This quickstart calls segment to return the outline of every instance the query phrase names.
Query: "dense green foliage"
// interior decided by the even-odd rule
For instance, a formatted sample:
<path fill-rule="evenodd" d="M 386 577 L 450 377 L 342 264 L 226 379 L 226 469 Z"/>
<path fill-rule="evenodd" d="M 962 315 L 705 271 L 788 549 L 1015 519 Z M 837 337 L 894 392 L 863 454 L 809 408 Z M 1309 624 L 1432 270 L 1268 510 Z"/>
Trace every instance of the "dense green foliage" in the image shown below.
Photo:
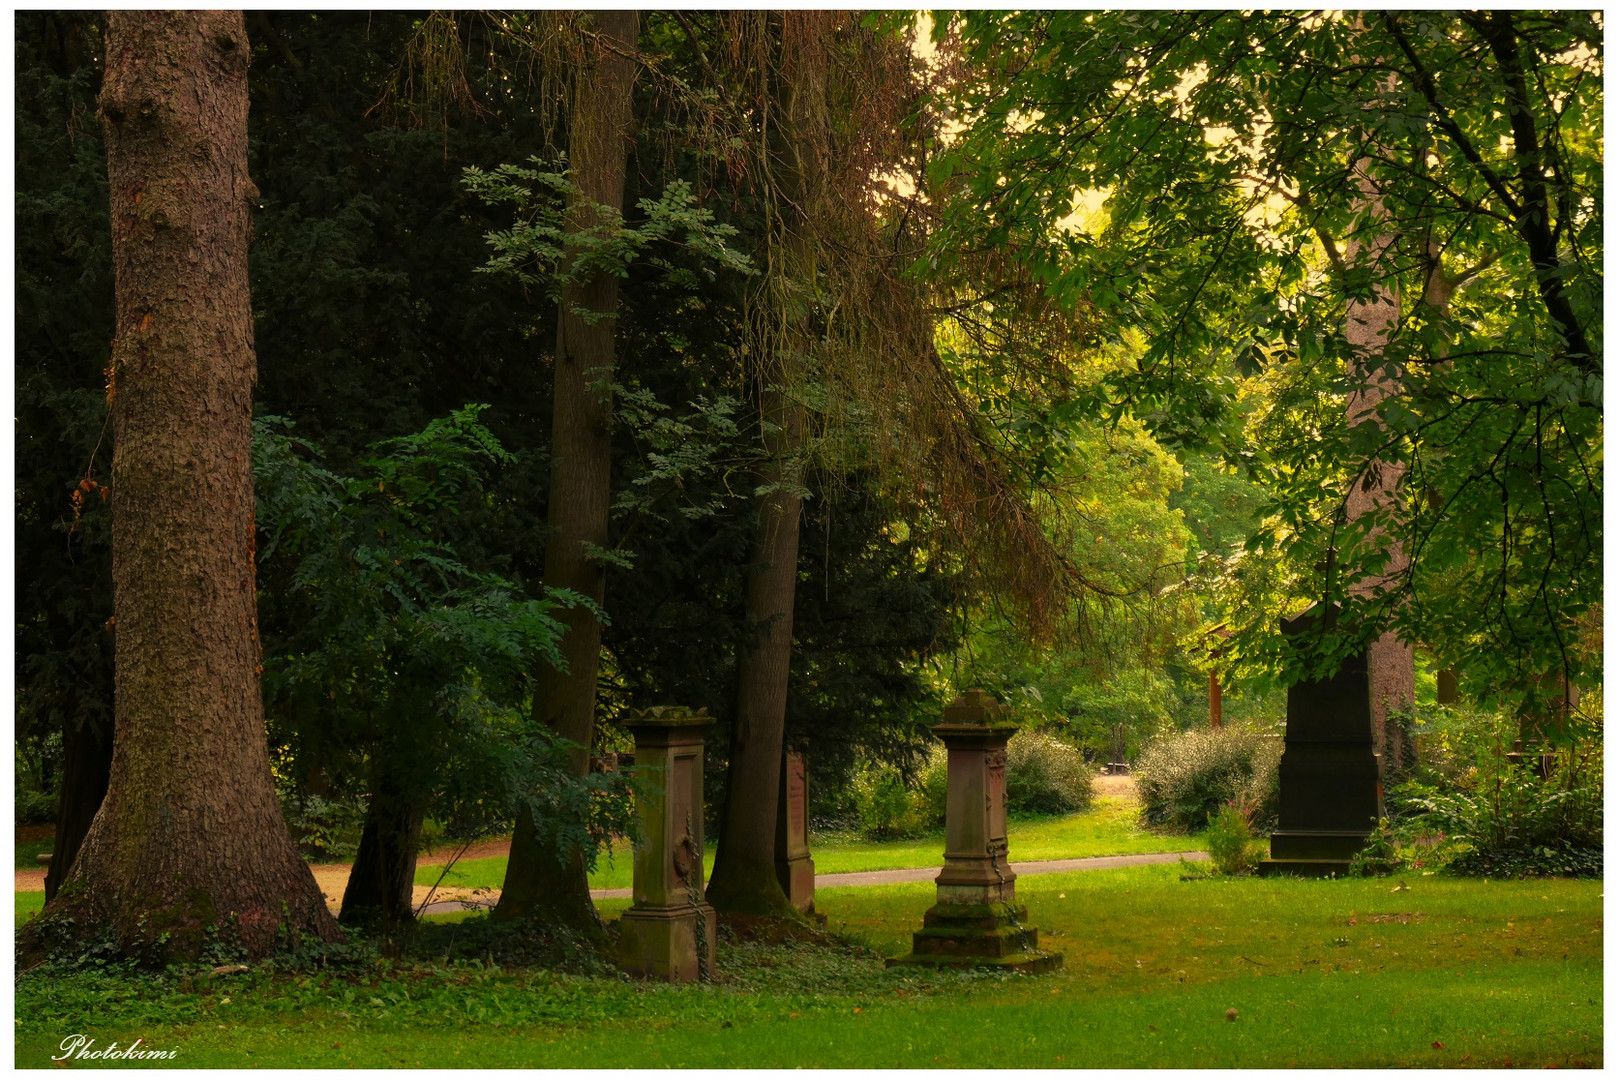
<path fill-rule="evenodd" d="M 1595 680 L 1596 657 L 1575 647 L 1578 620 L 1601 595 L 1601 27 L 1591 13 L 975 12 L 937 21 L 935 31 L 969 66 L 949 103 L 966 127 L 933 167 L 937 185 L 957 191 L 930 243 L 927 266 L 1003 252 L 1059 302 L 1092 307 L 1121 360 L 1090 383 L 1082 413 L 1139 417 L 1169 444 L 1212 444 L 1267 489 L 1260 526 L 1226 579 L 1234 651 L 1247 678 L 1285 685 L 1307 667 L 1325 671 L 1358 643 L 1389 627 L 1425 644 L 1476 693 L 1525 697 L 1549 669 Z M 1345 333 L 1346 306 L 1385 287 L 1400 296 L 1400 316 L 1379 356 L 1355 356 Z M 1348 605 L 1342 633 L 1301 656 L 1284 647 L 1275 620 L 1324 595 Z M 1409 496 L 1347 525 L 1342 510 L 1350 485 L 1374 458 L 1401 466 Z M 1365 382 L 1346 374 L 1352 361 L 1399 383 L 1372 423 L 1347 424 L 1343 396 Z M 1412 561 L 1388 586 L 1360 594 L 1350 586 L 1383 571 L 1395 539 Z M 1331 547 L 1337 573 L 1322 573 Z"/>
<path fill-rule="evenodd" d="M 1389 794 L 1403 834 L 1444 837 L 1439 853 L 1451 873 L 1478 876 L 1564 875 L 1600 878 L 1603 864 L 1603 748 L 1600 740 L 1589 740 L 1543 755 L 1534 752 L 1514 753 L 1520 729 L 1517 716 L 1441 705 L 1421 710 L 1414 728 L 1420 740 L 1418 763 L 1410 776 Z"/>
<path fill-rule="evenodd" d="M 337 476 L 361 477 L 368 446 L 417 433 L 455 404 L 489 402 L 480 419 L 508 453 L 481 497 L 438 519 L 436 539 L 471 576 L 501 575 L 515 604 L 537 597 L 546 536 L 551 347 L 556 312 L 540 284 L 478 271 L 490 258 L 485 236 L 513 229 L 510 206 L 488 206 L 463 183 L 469 166 L 487 175 L 566 141 L 546 100 L 545 66 L 476 12 L 451 19 L 465 49 L 463 101 L 412 94 L 433 81 L 415 67 L 443 27 L 415 13 L 251 12 L 251 172 L 260 190 L 251 260 L 261 414 L 286 417 Z M 100 41 L 93 15 L 32 13 L 18 21 L 19 166 L 27 170 L 18 194 L 18 577 L 19 731 L 53 782 L 63 728 L 91 719 L 110 724 L 112 665 L 105 473 L 111 447 L 100 440 L 111 311 L 105 168 L 95 113 Z M 608 557 L 631 565 L 609 574 L 602 698 L 608 720 L 625 707 L 675 703 L 706 707 L 722 721 L 713 745 L 724 746 L 733 702 L 732 650 L 741 628 L 742 579 L 753 523 L 744 471 L 759 451 L 741 362 L 742 274 L 712 275 L 717 248 L 658 242 L 628 266 L 620 319 L 622 424 L 615 432 L 615 518 Z M 789 721 L 789 737 L 810 738 L 816 788 L 840 787 L 857 753 L 924 743 L 916 705 L 937 700 L 925 661 L 951 644 L 952 571 L 914 538 L 894 533 L 872 476 L 852 472 L 831 483 L 811 478 Z M 709 238 L 739 229 L 738 249 L 751 246 L 760 224 L 755 194 L 716 186 L 687 147 L 694 118 L 650 91 L 638 97 L 640 143 L 631 171 L 626 228 L 650 240 L 685 222 Z M 291 598 L 265 592 L 261 618 L 268 671 L 277 672 L 283 646 L 308 630 Z M 701 64 L 678 24 L 655 15 L 646 33 L 667 75 Z M 291 805 L 334 794 L 312 772 L 289 773 Z"/>
<path fill-rule="evenodd" d="M 1267 833 L 1276 821 L 1278 783 L 1277 770 L 1282 751 L 1281 741 L 1244 728 L 1224 727 L 1220 729 L 1197 729 L 1162 736 L 1146 746 L 1134 765 L 1133 774 L 1141 798 L 1144 821 L 1189 832 L 1202 830 L 1222 808 L 1235 802 L 1247 809 L 1254 828 Z"/>
<path fill-rule="evenodd" d="M 1006 752 L 1006 786 L 1007 808 L 1010 813 L 1041 814 L 1065 814 L 1085 809 L 1091 804 L 1093 771 L 1074 747 L 1049 734 L 1021 730 L 1009 741 Z"/>
<path fill-rule="evenodd" d="M 584 600 L 552 589 L 541 599 L 522 599 L 500 575 L 470 571 L 446 541 L 447 525 L 486 497 L 486 473 L 511 458 L 478 420 L 479 407 L 466 407 L 416 433 L 371 446 L 356 476 L 344 477 L 324 469 L 314 448 L 271 418 L 256 423 L 254 472 L 259 501 L 263 600 L 268 625 L 290 628 L 266 639 L 265 694 L 272 741 L 300 791 L 388 798 L 427 810 L 462 837 L 502 829 L 524 805 L 564 849 L 582 848 L 591 859 L 600 845 L 630 827 L 628 790 L 618 773 L 574 778 L 566 767 L 566 749 L 542 726 L 527 719 L 536 663 L 560 664 L 555 606 Z"/>
<path fill-rule="evenodd" d="M 106 167 L 94 108 L 99 77 L 92 60 L 98 39 L 94 14 L 29 12 L 17 19 L 15 265 L 15 530 L 17 736 L 35 759 L 48 752 L 35 773 L 45 790 L 53 793 L 64 732 L 88 725 L 112 726 L 112 674 L 110 519 L 104 498 L 112 447 L 105 440 L 105 376 L 113 333 L 112 277 Z"/>
<path fill-rule="evenodd" d="M 936 746 L 918 768 L 908 774 L 890 761 L 867 762 L 856 774 L 851 789 L 854 815 L 864 836 L 875 840 L 914 837 L 942 828 L 946 815 L 947 756 L 943 747 Z M 1008 742 L 1005 762 L 1006 806 L 1009 813 L 1019 815 L 1065 815 L 1091 807 L 1093 769 L 1073 746 L 1045 732 L 1020 730 Z"/>

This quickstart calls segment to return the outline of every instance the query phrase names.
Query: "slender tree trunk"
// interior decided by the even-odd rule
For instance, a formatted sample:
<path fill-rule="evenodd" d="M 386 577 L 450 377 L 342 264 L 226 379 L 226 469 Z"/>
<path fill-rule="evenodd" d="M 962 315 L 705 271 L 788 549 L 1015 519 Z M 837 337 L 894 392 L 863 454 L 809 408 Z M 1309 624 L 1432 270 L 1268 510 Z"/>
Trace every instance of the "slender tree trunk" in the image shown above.
<path fill-rule="evenodd" d="M 569 588 L 601 604 L 604 593 L 604 568 L 589 549 L 607 547 L 610 505 L 612 392 L 619 279 L 610 274 L 567 286 L 561 296 L 555 357 L 552 467 L 548 521 L 553 536 L 547 544 L 544 575 L 547 586 Z M 630 148 L 639 14 L 632 11 L 603 11 L 594 16 L 599 45 L 593 59 L 581 65 L 574 84 L 569 139 L 574 180 L 586 200 L 622 211 L 627 156 Z M 600 923 L 590 899 L 584 862 L 577 853 L 563 854 L 540 840 L 526 811 L 518 819 L 501 897 L 493 915 L 498 919 L 540 919 L 599 934 Z M 572 755 L 575 773 L 585 775 L 592 738 L 601 629 L 593 613 L 577 608 L 560 615 L 568 628 L 561 645 L 568 671 L 542 669 L 536 690 L 536 710 L 555 732 L 583 747 Z M 595 224 L 590 207 L 575 205 L 569 217 L 569 229 L 584 230 Z M 605 316 L 588 323 L 581 310 Z"/>
<path fill-rule="evenodd" d="M 771 126 L 767 130 L 773 153 L 769 167 L 778 190 L 779 250 L 767 256 L 766 262 L 781 261 L 769 299 L 774 348 L 758 350 L 763 358 L 775 360 L 779 368 L 760 372 L 762 417 L 767 424 L 757 523 L 745 589 L 745 636 L 737 658 L 737 699 L 727 771 L 727 801 L 707 899 L 718 913 L 796 915 L 776 875 L 776 825 L 790 667 L 802 497 L 803 409 L 784 392 L 802 379 L 813 343 L 810 303 L 815 266 L 810 218 L 825 168 L 814 134 L 826 129 L 825 55 L 802 40 L 789 40 L 787 13 L 767 19 L 782 43 L 774 73 Z M 792 37 L 822 21 L 808 15 Z"/>
<path fill-rule="evenodd" d="M 109 171 L 117 315 L 111 384 L 113 433 L 112 497 L 116 690 L 113 758 L 108 793 L 34 943 L 46 946 L 56 912 L 74 917 L 68 934 L 111 929 L 122 950 L 155 959 L 195 956 L 214 933 L 239 940 L 249 955 L 267 955 L 284 932 L 337 940 L 339 932 L 283 821 L 270 772 L 259 679 L 250 429 L 255 362 L 247 267 L 251 204 L 258 194 L 247 173 L 248 47 L 241 12 L 113 11 L 107 15 L 105 78 L 101 98 Z"/>
<path fill-rule="evenodd" d="M 45 880 L 46 901 L 54 898 L 72 865 L 107 792 L 112 761 L 113 733 L 109 724 L 81 718 L 76 724 L 70 721 L 64 732 L 63 766 L 59 788 L 59 800 L 52 854 Z"/>
<path fill-rule="evenodd" d="M 777 879 L 775 861 L 777 807 L 792 640 L 802 498 L 799 459 L 803 442 L 803 410 L 776 388 L 765 390 L 765 415 L 776 430 L 766 433 L 766 465 L 760 477 L 761 485 L 773 489 L 761 497 L 745 592 L 746 635 L 737 661 L 737 707 L 733 723 L 727 775 L 727 807 L 706 899 L 719 913 L 792 915 L 794 911 Z"/>
<path fill-rule="evenodd" d="M 409 924 L 413 918 L 412 896 L 420 836 L 425 813 L 425 803 L 395 788 L 385 775 L 377 777 L 353 866 L 344 892 L 339 919 L 343 924 L 372 925 L 380 922 L 386 930 Z"/>

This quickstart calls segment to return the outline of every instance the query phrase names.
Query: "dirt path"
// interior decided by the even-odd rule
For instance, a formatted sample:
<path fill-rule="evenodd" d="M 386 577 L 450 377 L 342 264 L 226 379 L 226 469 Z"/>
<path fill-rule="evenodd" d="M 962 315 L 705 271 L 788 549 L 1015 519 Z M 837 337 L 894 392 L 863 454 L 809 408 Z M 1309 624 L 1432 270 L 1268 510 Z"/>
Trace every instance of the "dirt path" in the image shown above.
<path fill-rule="evenodd" d="M 335 911 L 339 908 L 352 865 L 347 863 L 312 864 L 311 869 L 329 907 Z M 477 842 L 460 855 L 462 861 L 507 855 L 510 847 L 510 838 Z M 14 892 L 40 892 L 44 890 L 45 868 L 16 869 Z M 418 865 L 424 867 L 447 864 L 455 855 L 459 845 L 444 845 L 423 853 L 418 860 Z M 434 894 L 435 900 L 483 899 L 486 891 L 454 887 L 440 887 Z M 413 889 L 413 902 L 420 905 L 429 893 L 431 887 L 418 885 Z"/>
<path fill-rule="evenodd" d="M 1176 861 L 1183 853 L 1152 854 L 1013 863 L 1013 870 L 1020 875 L 1095 869 Z M 492 907 L 500 895 L 498 891 L 441 886 L 436 889 L 418 884 L 413 891 L 413 902 L 420 907 L 431 891 L 434 902 L 425 910 L 431 912 L 461 909 L 466 903 Z M 817 876 L 817 888 L 932 880 L 939 867 L 930 867 Z M 313 864 L 311 868 L 331 910 L 338 910 L 351 868 L 351 863 Z M 1136 800 L 1135 781 L 1129 776 L 1098 775 L 1094 780 L 1095 795 Z M 510 850 L 510 837 L 478 842 L 459 854 L 460 861 L 506 856 Z M 45 868 L 15 870 L 15 892 L 38 892 L 44 889 Z M 459 844 L 446 844 L 422 853 L 417 864 L 422 867 L 444 865 L 457 855 Z M 592 890 L 593 899 L 629 898 L 629 889 Z M 1194 860 L 1207 857 L 1201 852 L 1185 853 Z"/>

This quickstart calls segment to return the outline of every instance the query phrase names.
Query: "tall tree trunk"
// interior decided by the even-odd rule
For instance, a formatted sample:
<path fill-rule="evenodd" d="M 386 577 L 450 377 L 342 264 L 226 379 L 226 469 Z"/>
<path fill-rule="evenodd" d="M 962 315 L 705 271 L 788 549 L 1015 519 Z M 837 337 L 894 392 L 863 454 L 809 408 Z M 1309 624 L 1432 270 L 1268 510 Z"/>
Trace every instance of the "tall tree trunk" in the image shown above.
<path fill-rule="evenodd" d="M 761 499 L 745 589 L 746 635 L 737 660 L 737 707 L 733 722 L 727 776 L 727 801 L 714 868 L 706 896 L 716 911 L 728 913 L 793 915 L 794 911 L 775 874 L 777 806 L 791 653 L 802 497 L 799 459 L 803 443 L 803 409 L 777 388 L 765 390 L 765 417 L 775 429 L 765 434 L 766 462 L 760 485 L 771 489 Z"/>
<path fill-rule="evenodd" d="M 155 959 L 196 956 L 215 929 L 256 956 L 272 952 L 282 932 L 337 940 L 340 935 L 311 873 L 291 841 L 273 788 L 260 687 L 254 563 L 255 535 L 250 433 L 255 363 L 247 265 L 251 204 L 258 194 L 247 173 L 248 47 L 241 12 L 111 11 L 106 19 L 106 70 L 101 99 L 109 172 L 117 318 L 111 381 L 113 435 L 113 571 L 116 648 L 115 736 L 109 790 L 67 878 L 39 924 L 63 926 L 52 914 L 72 915 L 75 933 L 112 929 L 121 950 Z"/>
<path fill-rule="evenodd" d="M 767 255 L 772 346 L 755 350 L 768 367 L 757 374 L 766 429 L 757 523 L 745 588 L 745 636 L 737 658 L 737 699 L 727 771 L 727 801 L 707 900 L 719 913 L 797 915 L 776 876 L 776 825 L 790 667 L 802 497 L 803 408 L 786 393 L 804 377 L 813 343 L 812 307 L 815 258 L 811 230 L 826 166 L 820 158 L 827 124 L 825 51 L 811 44 L 827 25 L 821 15 L 784 13 L 766 18 L 780 44 L 773 84 L 767 140 L 772 152 L 767 167 L 777 194 L 775 251 Z M 790 34 L 789 19 L 799 19 Z"/>
<path fill-rule="evenodd" d="M 46 901 L 54 898 L 73 863 L 108 789 L 113 751 L 113 732 L 106 722 L 81 717 L 76 724 L 70 720 L 64 729 L 63 761 L 53 850 L 45 880 Z"/>
<path fill-rule="evenodd" d="M 544 574 L 547 586 L 573 589 L 600 604 L 604 594 L 604 567 L 589 551 L 607 546 L 610 504 L 612 392 L 619 279 L 600 273 L 585 281 L 568 285 L 561 295 L 554 366 L 552 464 L 548 519 L 552 536 L 547 545 Z M 627 157 L 631 144 L 639 14 L 633 11 L 602 11 L 593 16 L 598 37 L 594 57 L 582 63 L 574 81 L 568 146 L 574 180 L 585 200 L 622 211 Z M 498 919 L 541 919 L 600 935 L 600 922 L 590 899 L 584 860 L 578 853 L 564 853 L 541 841 L 526 810 L 518 819 L 501 896 L 493 916 Z M 585 775 L 592 740 L 601 631 L 593 612 L 576 608 L 560 614 L 567 628 L 561 647 L 568 671 L 541 670 L 536 689 L 536 710 L 555 732 L 581 746 L 571 761 L 576 774 Z M 596 223 L 589 205 L 575 205 L 567 218 L 570 231 L 587 230 Z M 580 310 L 603 316 L 589 323 Z"/>
<path fill-rule="evenodd" d="M 372 925 L 380 922 L 387 931 L 405 925 L 413 920 L 412 894 L 425 804 L 418 798 L 411 798 L 379 770 L 353 866 L 343 895 L 339 921 L 351 925 Z"/>
<path fill-rule="evenodd" d="M 1354 169 L 1360 223 L 1346 246 L 1346 265 L 1371 267 L 1377 282 L 1369 299 L 1352 301 L 1347 309 L 1346 337 L 1352 351 L 1348 372 L 1351 386 L 1347 404 L 1347 421 L 1352 428 L 1365 424 L 1384 425 L 1376 410 L 1382 401 L 1403 391 L 1398 367 L 1387 359 L 1385 348 L 1399 321 L 1400 298 L 1394 284 L 1395 241 L 1380 188 L 1371 173 L 1371 159 L 1361 158 Z M 1368 646 L 1368 670 L 1375 740 L 1386 770 L 1399 765 L 1406 751 L 1398 729 L 1389 728 L 1389 711 L 1407 708 L 1415 701 L 1415 667 L 1413 646 L 1387 630 Z M 1370 458 L 1353 481 L 1345 503 L 1347 520 L 1353 521 L 1374 510 L 1400 508 L 1400 486 L 1405 473 L 1404 462 Z M 1389 589 L 1405 572 L 1409 559 L 1402 545 L 1379 527 L 1368 534 L 1366 544 L 1387 546 L 1388 560 L 1383 572 L 1351 585 L 1351 591 L 1367 596 Z"/>

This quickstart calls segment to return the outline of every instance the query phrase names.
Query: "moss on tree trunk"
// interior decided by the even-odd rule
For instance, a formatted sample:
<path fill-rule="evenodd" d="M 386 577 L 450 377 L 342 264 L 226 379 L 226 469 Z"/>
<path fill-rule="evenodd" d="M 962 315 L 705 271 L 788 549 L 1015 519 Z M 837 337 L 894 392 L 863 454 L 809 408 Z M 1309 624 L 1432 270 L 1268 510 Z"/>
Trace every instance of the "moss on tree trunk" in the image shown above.
<path fill-rule="evenodd" d="M 109 175 L 118 328 L 109 383 L 114 443 L 112 486 L 116 690 L 113 757 L 108 790 L 67 878 L 24 951 L 57 934 L 88 936 L 110 930 L 122 951 L 158 960 L 195 956 L 215 934 L 238 941 L 249 956 L 271 953 L 284 933 L 338 940 L 339 933 L 311 873 L 288 835 L 272 782 L 260 689 L 255 587 L 255 534 L 250 432 L 255 365 L 247 263 L 251 207 L 258 194 L 246 171 L 249 48 L 240 12 L 114 11 L 107 16 L 105 77 L 101 97 Z"/>

